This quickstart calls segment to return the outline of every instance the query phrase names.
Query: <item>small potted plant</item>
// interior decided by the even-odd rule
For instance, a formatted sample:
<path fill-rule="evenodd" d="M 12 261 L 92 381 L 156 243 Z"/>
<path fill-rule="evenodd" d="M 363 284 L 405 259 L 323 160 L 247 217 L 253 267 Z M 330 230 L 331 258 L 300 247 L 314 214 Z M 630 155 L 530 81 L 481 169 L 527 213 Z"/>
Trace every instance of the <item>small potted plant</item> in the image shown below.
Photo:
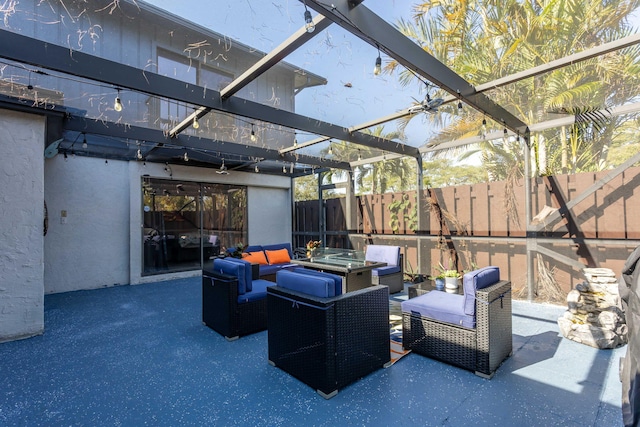
<path fill-rule="evenodd" d="M 442 273 L 434 277 L 434 279 L 436 288 L 436 290 L 443 290 L 445 286 L 445 277 L 443 273 Z"/>
<path fill-rule="evenodd" d="M 435 282 L 436 291 L 437 290 L 444 290 L 445 284 L 445 270 L 441 263 L 433 269 L 438 273 L 434 276 L 430 276 L 429 278 Z"/>
<path fill-rule="evenodd" d="M 461 277 L 461 275 L 457 270 L 453 270 L 449 269 L 444 271 L 444 273 L 445 285 L 447 289 L 457 289 L 459 285 L 459 281 Z"/>

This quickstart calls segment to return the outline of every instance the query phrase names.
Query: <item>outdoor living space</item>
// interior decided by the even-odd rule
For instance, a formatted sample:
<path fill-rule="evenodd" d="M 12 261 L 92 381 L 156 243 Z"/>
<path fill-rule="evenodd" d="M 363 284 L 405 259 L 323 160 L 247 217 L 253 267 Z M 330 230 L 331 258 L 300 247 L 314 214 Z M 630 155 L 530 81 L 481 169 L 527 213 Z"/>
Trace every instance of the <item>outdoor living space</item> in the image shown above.
<path fill-rule="evenodd" d="M 621 425 L 619 361 L 624 349 L 600 350 L 565 339 L 559 333 L 556 320 L 567 307 L 513 301 L 513 355 L 507 359 L 490 381 L 465 370 L 416 354 L 408 354 L 389 367 L 375 371 L 341 390 L 330 400 L 323 399 L 315 390 L 267 362 L 267 331 L 255 333 L 231 342 L 202 324 L 200 277 L 137 285 L 48 295 L 45 299 L 46 332 L 40 337 L 0 344 L 0 423 L 4 425 L 319 425 L 348 425 L 549 426 L 566 425 L 607 427 Z M 407 297 L 405 291 L 389 298 L 392 309 Z"/>
<path fill-rule="evenodd" d="M 640 415 L 640 221 L 640 0 L 528 1 L 232 0 L 21 0 L 1 3 L 0 21 L 0 425 L 235 425 L 554 425 L 637 426 Z M 304 382 L 307 374 L 322 378 L 325 388 Z"/>

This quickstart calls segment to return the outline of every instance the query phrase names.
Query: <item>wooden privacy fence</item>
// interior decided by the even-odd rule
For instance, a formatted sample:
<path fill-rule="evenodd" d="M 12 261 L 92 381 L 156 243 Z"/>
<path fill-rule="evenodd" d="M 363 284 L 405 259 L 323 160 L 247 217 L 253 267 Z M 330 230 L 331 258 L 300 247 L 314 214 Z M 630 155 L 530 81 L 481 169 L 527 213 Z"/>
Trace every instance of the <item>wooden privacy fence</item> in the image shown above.
<path fill-rule="evenodd" d="M 514 197 L 508 202 L 513 208 L 511 215 L 506 202 L 504 181 L 423 190 L 423 205 L 419 212 L 423 217 L 424 230 L 418 230 L 411 226 L 416 204 L 416 191 L 358 196 L 359 233 L 439 235 L 444 225 L 453 235 L 526 237 L 525 196 L 522 182 L 513 191 Z M 640 223 L 637 219 L 640 207 L 640 168 L 631 168 L 580 203 L 566 215 L 564 220 L 538 233 L 539 236 L 567 237 L 579 235 L 585 238 L 606 239 L 640 239 Z M 534 191 L 532 198 L 532 216 L 544 211 L 545 206 L 559 209 L 604 176 L 606 172 L 560 175 L 535 178 Z M 394 203 L 407 198 L 410 203 L 407 209 L 395 213 L 393 209 Z M 438 208 L 443 212 L 444 224 L 439 222 Z M 398 218 L 398 227 L 392 228 L 392 220 Z"/>
<path fill-rule="evenodd" d="M 561 294 L 565 294 L 576 284 L 584 280 L 577 264 L 611 268 L 618 274 L 631 250 L 640 243 L 640 223 L 637 219 L 640 211 L 640 168 L 632 166 L 568 210 L 566 206 L 605 176 L 607 172 L 587 173 L 538 177 L 532 180 L 531 208 L 534 220 L 528 231 L 525 213 L 525 194 L 523 181 L 510 188 L 505 181 L 424 190 L 421 208 L 416 209 L 416 191 L 357 196 L 355 230 L 346 230 L 344 218 L 344 199 L 326 199 L 327 231 L 331 234 L 348 233 L 352 247 L 361 248 L 368 243 L 397 244 L 404 249 L 407 270 L 427 275 L 432 274 L 432 266 L 440 262 L 448 263 L 452 256 L 460 269 L 492 264 L 501 267 L 502 275 L 513 282 L 516 291 L 526 289 L 527 245 L 538 248 L 535 265 L 536 277 L 552 275 Z M 317 201 L 296 203 L 296 231 L 320 231 L 314 223 L 319 209 Z M 558 208 L 562 214 L 560 220 L 546 223 L 547 215 Z M 537 292 L 538 297 L 552 299 L 543 292 Z M 417 228 L 419 214 L 423 228 Z"/>

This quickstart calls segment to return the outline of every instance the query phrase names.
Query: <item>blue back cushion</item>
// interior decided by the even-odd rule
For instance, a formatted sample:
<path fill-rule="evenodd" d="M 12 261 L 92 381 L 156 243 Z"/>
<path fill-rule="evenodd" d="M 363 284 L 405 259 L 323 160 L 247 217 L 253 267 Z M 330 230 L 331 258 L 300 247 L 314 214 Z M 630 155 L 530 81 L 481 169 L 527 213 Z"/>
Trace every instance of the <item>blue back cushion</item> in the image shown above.
<path fill-rule="evenodd" d="M 233 258 L 227 258 L 229 261 L 234 262 L 239 264 L 243 267 L 244 271 L 244 280 L 246 292 L 252 292 L 252 281 L 253 277 L 252 272 L 251 263 L 247 261 L 241 259 Z"/>
<path fill-rule="evenodd" d="M 464 312 L 468 315 L 475 316 L 475 295 L 477 290 L 485 288 L 496 283 L 500 280 L 500 275 L 499 268 L 495 266 L 489 266 L 464 274 L 463 278 L 464 300 Z"/>
<path fill-rule="evenodd" d="M 330 278 L 334 283 L 333 289 L 329 289 L 329 297 L 337 296 L 342 294 L 342 282 L 343 280 L 342 276 L 330 273 L 322 272 L 315 270 L 300 267 L 293 269 L 293 271 L 301 274 L 312 275 L 317 277 L 321 277 Z"/>
<path fill-rule="evenodd" d="M 251 264 L 240 259 L 228 258 L 223 259 L 215 259 L 213 265 L 215 271 L 234 276 L 238 279 L 238 294 L 241 295 L 251 291 L 252 281 Z"/>
<path fill-rule="evenodd" d="M 238 263 L 232 262 L 226 259 L 215 259 L 213 263 L 213 267 L 214 271 L 218 272 L 236 277 L 238 281 L 238 294 L 243 295 L 246 291 L 246 285 L 243 279 L 242 281 L 240 277 L 244 278 L 242 266 Z"/>
<path fill-rule="evenodd" d="M 387 264 L 387 266 L 398 266 L 399 262 L 400 254 L 400 246 L 374 245 L 368 245 L 366 249 L 365 258 L 366 261 L 372 261 L 383 262 Z"/>
<path fill-rule="evenodd" d="M 262 248 L 265 251 L 270 250 L 276 250 L 285 248 L 288 250 L 289 256 L 292 260 L 293 256 L 291 245 L 290 243 L 278 243 L 280 244 L 263 245 Z"/>
<path fill-rule="evenodd" d="M 319 297 L 325 298 L 329 297 L 330 291 L 334 289 L 334 281 L 330 278 L 302 274 L 287 270 L 281 270 L 276 273 L 276 284 L 281 287 L 295 291 Z"/>
<path fill-rule="evenodd" d="M 260 245 L 251 245 L 253 246 L 248 246 L 243 249 L 243 252 L 247 253 L 252 252 L 258 252 L 263 251 L 263 247 Z"/>

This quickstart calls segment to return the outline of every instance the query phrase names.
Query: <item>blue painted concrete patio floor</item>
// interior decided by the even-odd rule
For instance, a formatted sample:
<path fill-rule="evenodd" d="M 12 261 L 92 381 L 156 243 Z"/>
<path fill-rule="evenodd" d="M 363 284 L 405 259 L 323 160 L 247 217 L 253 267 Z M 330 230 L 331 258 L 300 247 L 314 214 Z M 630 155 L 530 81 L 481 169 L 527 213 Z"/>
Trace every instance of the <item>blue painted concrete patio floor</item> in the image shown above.
<path fill-rule="evenodd" d="M 555 322 L 563 308 L 514 301 L 513 326 L 514 353 L 489 381 L 472 373 L 411 353 L 389 368 L 379 370 L 341 390 L 336 397 L 326 401 L 306 385 L 267 363 L 267 331 L 229 342 L 201 323 L 201 288 L 199 277 L 154 283 L 51 295 L 45 297 L 45 335 L 0 345 L 0 426 L 77 425 L 87 426 L 196 425 L 288 426 L 295 425 L 354 425 L 459 426 L 482 425 L 515 426 L 621 426 L 619 360 L 625 349 L 597 350 L 562 338 Z M 391 300 L 394 306 L 406 295 L 397 293 Z"/>

